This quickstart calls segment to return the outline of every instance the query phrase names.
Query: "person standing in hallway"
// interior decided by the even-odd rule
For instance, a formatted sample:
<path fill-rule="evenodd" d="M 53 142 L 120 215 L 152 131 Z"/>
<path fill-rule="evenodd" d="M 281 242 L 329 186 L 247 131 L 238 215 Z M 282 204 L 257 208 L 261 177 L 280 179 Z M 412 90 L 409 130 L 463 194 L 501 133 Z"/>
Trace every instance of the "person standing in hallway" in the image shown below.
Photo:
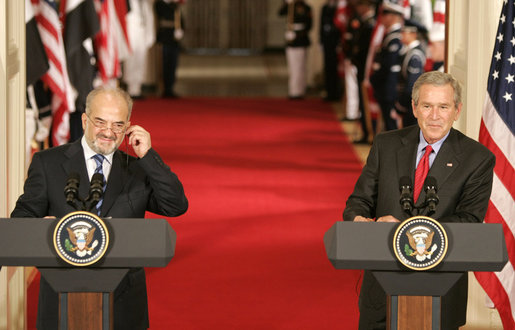
<path fill-rule="evenodd" d="M 416 80 L 423 74 L 426 60 L 427 31 L 425 27 L 412 20 L 406 20 L 401 33 L 404 46 L 401 52 L 402 57 L 401 70 L 398 89 L 399 97 L 395 104 L 395 108 L 399 116 L 399 127 L 405 127 L 416 124 L 417 121 L 410 108 L 411 104 L 411 91 Z"/>
<path fill-rule="evenodd" d="M 293 100 L 303 99 L 305 95 L 307 84 L 307 52 L 311 42 L 309 36 L 309 32 L 312 27 L 312 14 L 311 7 L 303 0 L 285 0 L 279 11 L 279 16 L 287 16 L 287 29 L 285 34 L 286 44 L 286 57 L 289 77 L 288 86 L 288 90 L 289 98 Z"/>
<path fill-rule="evenodd" d="M 155 41 L 155 26 L 154 15 L 152 5 L 152 0 L 130 0 L 129 3 L 131 9 L 127 15 L 127 26 L 131 49 L 131 53 L 123 64 L 123 80 L 132 99 L 139 99 L 143 98 L 142 91 L 142 86 L 147 72 L 148 56 L 148 52 Z"/>
<path fill-rule="evenodd" d="M 354 6 L 354 15 L 349 22 L 348 32 L 349 31 L 348 49 L 347 54 L 348 58 L 355 67 L 357 71 L 357 81 L 359 105 L 359 111 L 360 115 L 359 119 L 362 133 L 360 138 L 352 142 L 359 144 L 368 144 L 369 129 L 368 131 L 363 94 L 363 82 L 365 78 L 365 70 L 367 58 L 373 31 L 376 21 L 376 15 L 375 11 L 376 5 L 376 0 L 357 0 Z"/>
<path fill-rule="evenodd" d="M 181 6 L 185 0 L 157 0 L 154 5 L 155 13 L 157 21 L 157 31 L 156 40 L 162 47 L 162 54 L 163 78 L 164 88 L 163 97 L 170 98 L 177 98 L 178 96 L 174 89 L 176 78 L 176 73 L 179 59 L 180 49 L 180 42 L 184 36 L 184 21 L 181 12 Z"/>
<path fill-rule="evenodd" d="M 413 86 L 411 107 L 418 124 L 401 129 L 380 133 L 375 138 L 365 165 L 352 193 L 348 199 L 343 214 L 344 221 L 368 222 L 399 222 L 408 218 L 399 202 L 399 179 L 407 175 L 414 184 L 413 199 L 415 207 L 425 203 L 426 191 L 422 188 L 424 180 L 423 175 L 418 175 L 421 169 L 436 180 L 440 199 L 435 212 L 431 217 L 440 222 L 461 222 L 480 223 L 484 220 L 492 188 L 495 157 L 486 147 L 451 127 L 462 112 L 462 91 L 459 83 L 452 75 L 436 71 L 431 71 L 421 75 Z M 386 294 L 370 271 L 364 271 L 359 300 L 360 317 L 359 322 L 359 329 L 386 329 Z M 466 322 L 467 297 L 468 293 L 468 275 L 464 272 L 457 283 L 441 300 L 442 316 L 442 329 L 457 329 Z"/>
<path fill-rule="evenodd" d="M 87 195 L 90 180 L 95 172 L 103 174 L 105 179 L 103 200 L 96 212 L 101 218 L 144 218 L 147 211 L 166 216 L 174 217 L 185 213 L 188 208 L 188 202 L 181 182 L 152 147 L 150 133 L 140 126 L 130 124 L 132 101 L 128 93 L 118 88 L 100 87 L 87 94 L 86 109 L 82 116 L 83 137 L 75 142 L 52 148 L 34 154 L 24 186 L 24 192 L 18 199 L 15 207 L 11 214 L 11 218 L 36 218 L 51 217 L 60 218 L 76 210 L 67 203 L 63 190 L 71 173 L 78 173 L 81 183 L 79 193 L 83 196 Z M 143 268 L 131 268 L 113 293 L 114 330 L 143 330 L 149 327 L 145 272 Z M 58 330 L 59 308 L 58 295 L 44 278 L 41 278 L 39 295 L 37 329 L 42 330 Z M 131 156 L 117 149 L 126 138 L 132 147 L 136 157 Z"/>
<path fill-rule="evenodd" d="M 381 46 L 376 54 L 375 54 L 370 81 L 374 91 L 374 96 L 380 106 L 384 126 L 384 130 L 392 130 L 397 128 L 396 120 L 392 116 L 395 112 L 394 105 L 397 98 L 397 88 L 401 65 L 401 57 L 400 53 L 402 46 L 400 30 L 404 22 L 404 8 L 400 5 L 385 1 L 382 5 L 382 14 L 381 21 L 385 28 L 385 34 Z"/>
<path fill-rule="evenodd" d="M 323 48 L 324 64 L 324 86 L 326 94 L 323 100 L 330 101 L 337 101 L 341 99 L 342 93 L 342 87 L 341 80 L 338 73 L 338 56 L 337 49 L 340 44 L 341 35 L 339 30 L 334 23 L 336 10 L 337 0 L 327 0 L 327 2 L 323 5 L 321 13 L 320 34 L 320 42 Z"/>

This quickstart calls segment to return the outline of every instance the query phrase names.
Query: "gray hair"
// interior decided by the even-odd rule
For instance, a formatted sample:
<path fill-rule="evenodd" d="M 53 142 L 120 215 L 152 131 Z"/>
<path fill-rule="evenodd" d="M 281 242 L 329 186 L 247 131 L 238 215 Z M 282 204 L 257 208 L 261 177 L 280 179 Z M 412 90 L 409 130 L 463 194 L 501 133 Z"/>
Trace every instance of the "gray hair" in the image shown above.
<path fill-rule="evenodd" d="M 127 106 L 128 110 L 128 115 L 127 120 L 130 120 L 133 104 L 132 99 L 128 93 L 124 90 L 118 87 L 105 86 L 101 86 L 91 90 L 86 99 L 85 112 L 89 116 L 91 112 L 91 104 L 96 96 L 103 93 L 110 94 L 116 96 L 118 96 L 124 100 Z"/>
<path fill-rule="evenodd" d="M 415 105 L 418 105 L 419 99 L 420 89 L 422 85 L 426 85 L 441 86 L 449 85 L 453 88 L 454 92 L 454 102 L 456 108 L 462 101 L 462 89 L 460 83 L 450 74 L 437 71 L 431 71 L 422 74 L 415 82 L 412 91 L 412 99 Z"/>

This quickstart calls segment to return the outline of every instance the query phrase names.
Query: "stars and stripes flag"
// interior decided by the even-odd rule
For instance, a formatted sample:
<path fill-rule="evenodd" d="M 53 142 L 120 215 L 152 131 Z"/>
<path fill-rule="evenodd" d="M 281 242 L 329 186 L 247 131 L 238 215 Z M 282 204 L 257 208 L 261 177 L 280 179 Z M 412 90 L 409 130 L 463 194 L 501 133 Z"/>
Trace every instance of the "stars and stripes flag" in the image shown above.
<path fill-rule="evenodd" d="M 488 80 L 487 93 L 483 111 L 479 137 L 479 141 L 490 149 L 496 155 L 496 162 L 494 173 L 493 187 L 485 220 L 488 223 L 501 223 L 503 228 L 508 253 L 509 261 L 500 272 L 476 272 L 475 276 L 492 301 L 500 316 L 505 330 L 515 329 L 515 220 L 515 177 L 514 173 L 515 163 L 515 19 L 515 5 L 514 0 L 505 0 L 500 17 Z"/>
<path fill-rule="evenodd" d="M 52 115 L 53 119 L 52 130 L 52 144 L 55 146 L 67 143 L 69 139 L 69 114 L 75 110 L 74 105 L 75 94 L 69 80 L 61 24 L 59 17 L 55 0 L 31 0 L 40 36 L 46 52 L 49 62 L 49 69 L 41 78 L 49 87 L 52 92 Z"/>
<path fill-rule="evenodd" d="M 100 24 L 100 31 L 95 37 L 95 45 L 97 57 L 97 62 L 100 75 L 103 82 L 106 82 L 111 79 L 119 76 L 121 72 L 117 46 L 115 36 L 116 36 L 113 22 L 115 14 L 115 8 L 112 0 L 96 0 L 94 1 Z"/>
<path fill-rule="evenodd" d="M 42 77 L 49 69 L 48 58 L 39 33 L 36 20 L 34 16 L 34 11 L 30 0 L 25 0 L 25 10 L 26 32 L 26 58 L 30 58 L 32 60 L 26 62 L 26 86 L 32 85 Z"/>
<path fill-rule="evenodd" d="M 129 0 L 114 0 L 115 13 L 116 13 L 115 27 L 116 31 L 117 46 L 119 54 L 119 60 L 122 61 L 126 60 L 132 53 L 127 23 L 127 18 L 129 11 Z"/>

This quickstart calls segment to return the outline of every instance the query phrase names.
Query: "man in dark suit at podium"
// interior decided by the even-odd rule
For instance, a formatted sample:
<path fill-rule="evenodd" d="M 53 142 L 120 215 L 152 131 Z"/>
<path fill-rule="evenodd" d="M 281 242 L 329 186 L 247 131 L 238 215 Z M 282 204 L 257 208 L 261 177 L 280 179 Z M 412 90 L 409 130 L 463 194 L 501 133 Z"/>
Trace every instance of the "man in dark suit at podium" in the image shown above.
<path fill-rule="evenodd" d="M 378 222 L 398 222 L 408 218 L 399 202 L 399 182 L 401 177 L 407 176 L 415 183 L 417 169 L 427 163 L 428 171 L 427 175 L 436 178 L 439 203 L 432 217 L 441 222 L 482 222 L 486 213 L 492 185 L 495 156 L 484 146 L 451 127 L 462 111 L 461 88 L 457 80 L 449 74 L 433 71 L 422 74 L 414 85 L 412 93 L 412 110 L 419 124 L 381 134 L 375 138 L 366 163 L 352 193 L 347 202 L 343 215 L 345 221 Z M 359 301 L 360 316 L 359 329 L 384 329 L 386 325 L 386 294 L 369 271 L 365 271 Z M 466 322 L 467 289 L 467 273 L 464 273 L 460 280 L 442 300 L 442 329 L 457 329 Z M 415 207 L 423 205 L 426 195 L 425 189 L 421 188 L 419 197 L 414 199 Z M 416 197 L 419 193 L 415 187 L 413 192 Z M 426 283 L 423 285 L 439 285 Z"/>
<path fill-rule="evenodd" d="M 100 88 L 92 91 L 88 96 L 86 103 L 86 111 L 82 116 L 83 137 L 75 142 L 36 153 L 33 157 L 24 186 L 24 193 L 20 196 L 10 217 L 55 217 L 59 218 L 76 210 L 67 204 L 63 190 L 71 173 L 76 172 L 80 177 L 79 195 L 84 197 L 88 195 L 89 181 L 95 172 L 101 171 L 105 179 L 105 191 L 100 208 L 94 211 L 101 217 L 124 218 L 143 218 L 148 211 L 166 216 L 178 216 L 187 211 L 188 203 L 181 182 L 151 146 L 151 138 L 149 132 L 137 125 L 131 125 L 129 121 L 132 108 L 132 101 L 126 92 L 117 88 Z M 129 271 L 114 292 L 114 329 L 145 329 L 149 328 L 145 275 L 144 268 L 136 268 Z M 37 325 L 38 329 L 58 329 L 58 296 L 45 279 L 41 277 Z M 129 156 L 118 148 L 126 136 L 137 157 Z"/>

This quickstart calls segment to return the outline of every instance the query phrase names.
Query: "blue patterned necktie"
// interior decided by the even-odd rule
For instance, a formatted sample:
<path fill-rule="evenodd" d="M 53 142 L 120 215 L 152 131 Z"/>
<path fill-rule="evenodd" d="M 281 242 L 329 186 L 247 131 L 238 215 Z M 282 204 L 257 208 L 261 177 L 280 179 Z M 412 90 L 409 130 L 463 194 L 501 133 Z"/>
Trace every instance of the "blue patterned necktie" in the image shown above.
<path fill-rule="evenodd" d="M 105 191 L 105 187 L 106 187 L 105 183 L 105 179 L 103 172 L 103 162 L 105 158 L 102 154 L 97 154 L 92 157 L 95 161 L 97 166 L 94 172 L 95 173 L 97 173 L 102 174 L 103 178 L 103 191 Z M 103 196 L 101 196 L 101 197 L 96 205 L 97 215 L 100 215 L 102 203 L 103 203 Z"/>

